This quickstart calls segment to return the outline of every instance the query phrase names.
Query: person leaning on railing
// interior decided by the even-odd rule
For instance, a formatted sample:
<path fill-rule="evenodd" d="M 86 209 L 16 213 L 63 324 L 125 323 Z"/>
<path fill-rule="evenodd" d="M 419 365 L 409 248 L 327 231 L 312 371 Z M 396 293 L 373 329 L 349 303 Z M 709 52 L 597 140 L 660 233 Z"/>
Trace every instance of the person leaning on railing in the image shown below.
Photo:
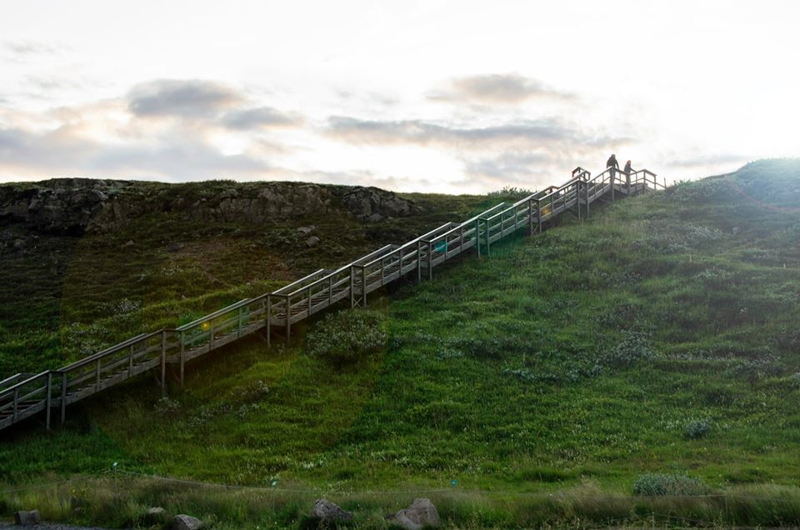
<path fill-rule="evenodd" d="M 631 162 L 632 161 L 628 160 L 625 165 L 623 171 L 625 174 L 629 176 L 634 170 L 632 169 Z"/>

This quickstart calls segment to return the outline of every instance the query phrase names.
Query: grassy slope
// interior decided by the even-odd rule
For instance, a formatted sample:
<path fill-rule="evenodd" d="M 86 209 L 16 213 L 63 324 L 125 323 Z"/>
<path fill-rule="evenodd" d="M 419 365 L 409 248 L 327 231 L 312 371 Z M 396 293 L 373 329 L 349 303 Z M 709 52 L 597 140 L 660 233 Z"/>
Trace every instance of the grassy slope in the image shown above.
<path fill-rule="evenodd" d="M 63 366 L 65 361 L 77 359 L 139 333 L 183 323 L 248 296 L 260 295 L 315 270 L 342 265 L 385 244 L 404 241 L 435 225 L 462 218 L 487 199 L 477 196 L 410 195 L 423 210 L 423 214 L 401 219 L 389 219 L 376 223 L 362 223 L 340 212 L 324 217 L 303 216 L 262 225 L 214 222 L 200 224 L 176 213 L 151 212 L 136 219 L 125 229 L 104 235 L 79 238 L 35 235 L 24 253 L 0 248 L 0 267 L 3 271 L 0 295 L 0 380 L 17 372 L 32 372 Z M 219 181 L 169 186 L 168 191 L 193 199 L 212 192 L 220 185 Z M 296 230 L 302 226 L 314 226 L 321 243 L 312 249 L 305 245 L 306 236 Z M 141 183 L 154 189 L 163 185 Z M 21 227 L 11 228 L 26 236 Z"/>
<path fill-rule="evenodd" d="M 434 281 L 400 288 L 371 309 L 385 315 L 386 347 L 355 365 L 336 366 L 305 354 L 302 341 L 268 351 L 257 337 L 192 365 L 186 389 L 172 389 L 168 400 L 161 400 L 153 381 L 141 381 L 86 404 L 65 429 L 46 435 L 33 426 L 5 435 L 0 447 L 3 481 L 23 480 L 46 472 L 93 472 L 117 460 L 127 469 L 228 483 L 265 484 L 277 476 L 284 485 L 320 486 L 334 490 L 446 485 L 453 477 L 464 487 L 526 491 L 558 488 L 589 478 L 609 489 L 626 491 L 641 472 L 682 470 L 715 486 L 756 482 L 798 483 L 800 432 L 795 402 L 800 396 L 800 319 L 800 257 L 796 243 L 800 234 L 800 175 L 796 163 L 766 163 L 743 169 L 736 177 L 681 184 L 675 190 L 626 200 L 595 214 L 591 222 L 558 227 L 534 239 L 519 239 L 496 248 L 490 259 L 471 258 L 438 272 Z M 711 429 L 697 440 L 686 436 L 689 424 Z"/>

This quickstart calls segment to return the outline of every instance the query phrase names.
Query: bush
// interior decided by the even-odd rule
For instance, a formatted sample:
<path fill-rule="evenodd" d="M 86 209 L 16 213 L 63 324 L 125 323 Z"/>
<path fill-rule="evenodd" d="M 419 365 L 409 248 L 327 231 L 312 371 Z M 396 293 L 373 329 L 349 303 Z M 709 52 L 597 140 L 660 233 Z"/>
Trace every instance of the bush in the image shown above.
<path fill-rule="evenodd" d="M 604 355 L 603 359 L 604 363 L 611 366 L 624 367 L 631 366 L 642 360 L 652 360 L 657 355 L 646 334 L 638 332 L 626 332 L 624 339 Z"/>
<path fill-rule="evenodd" d="M 687 423 L 685 427 L 685 434 L 688 439 L 699 439 L 706 435 L 712 429 L 712 422 L 710 418 L 706 418 L 698 420 L 694 420 Z"/>
<path fill-rule="evenodd" d="M 708 493 L 710 489 L 700 480 L 678 472 L 670 474 L 647 474 L 641 475 L 634 481 L 633 488 L 633 494 L 640 496 L 681 496 L 704 495 Z"/>
<path fill-rule="evenodd" d="M 382 314 L 365 310 L 348 310 L 326 315 L 307 336 L 306 352 L 311 356 L 324 358 L 338 368 L 358 362 L 371 354 L 381 351 L 386 345 L 387 335 L 382 327 L 383 319 Z"/>

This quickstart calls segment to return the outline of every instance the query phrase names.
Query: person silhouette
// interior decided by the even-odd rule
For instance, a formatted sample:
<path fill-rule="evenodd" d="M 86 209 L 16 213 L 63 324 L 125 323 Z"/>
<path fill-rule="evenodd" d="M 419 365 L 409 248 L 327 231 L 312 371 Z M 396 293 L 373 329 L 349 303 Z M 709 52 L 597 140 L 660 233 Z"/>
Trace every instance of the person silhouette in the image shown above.
<path fill-rule="evenodd" d="M 630 175 L 633 171 L 630 160 L 628 160 L 625 165 L 624 168 L 623 172 L 627 175 Z"/>
<path fill-rule="evenodd" d="M 607 168 L 614 168 L 618 170 L 619 169 L 619 165 L 615 156 L 615 154 L 611 154 L 611 155 L 607 162 Z"/>

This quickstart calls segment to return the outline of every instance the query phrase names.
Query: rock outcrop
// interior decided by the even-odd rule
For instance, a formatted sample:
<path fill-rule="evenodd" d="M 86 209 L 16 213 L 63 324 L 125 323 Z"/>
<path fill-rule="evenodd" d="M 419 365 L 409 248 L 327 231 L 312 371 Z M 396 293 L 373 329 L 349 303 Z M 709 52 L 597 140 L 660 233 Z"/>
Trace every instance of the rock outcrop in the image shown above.
<path fill-rule="evenodd" d="M 326 520 L 350 521 L 354 515 L 352 513 L 342 509 L 337 505 L 323 498 L 316 501 L 311 512 L 311 517 Z"/>
<path fill-rule="evenodd" d="M 108 233 L 124 227 L 139 216 L 160 212 L 174 214 L 196 222 L 210 221 L 258 223 L 294 217 L 325 214 L 335 210 L 344 211 L 362 221 L 373 222 L 392 217 L 400 217 L 418 214 L 420 210 L 413 202 L 390 192 L 376 188 L 329 186 L 294 182 L 228 183 L 213 182 L 171 185 L 141 182 L 69 178 L 45 181 L 26 186 L 16 185 L 0 186 L 0 224 L 23 223 L 37 232 L 56 234 Z"/>
<path fill-rule="evenodd" d="M 355 187 L 345 193 L 342 197 L 342 203 L 350 213 L 360 219 L 373 222 L 381 220 L 386 217 L 404 217 L 420 213 L 419 209 L 412 201 L 399 197 L 394 193 L 372 187 Z"/>
<path fill-rule="evenodd" d="M 37 510 L 33 510 L 31 511 L 19 511 L 14 513 L 14 517 L 15 525 L 22 526 L 29 526 L 38 525 L 41 521 L 40 512 Z"/>
<path fill-rule="evenodd" d="M 391 523 L 402 527 L 408 530 L 420 530 L 426 527 L 437 527 L 441 525 L 441 520 L 437 510 L 431 501 L 426 498 L 416 498 L 409 507 L 387 517 L 387 521 Z"/>
<path fill-rule="evenodd" d="M 181 514 L 177 515 L 173 518 L 170 526 L 172 530 L 199 530 L 203 527 L 203 523 L 199 519 L 185 514 Z"/>

